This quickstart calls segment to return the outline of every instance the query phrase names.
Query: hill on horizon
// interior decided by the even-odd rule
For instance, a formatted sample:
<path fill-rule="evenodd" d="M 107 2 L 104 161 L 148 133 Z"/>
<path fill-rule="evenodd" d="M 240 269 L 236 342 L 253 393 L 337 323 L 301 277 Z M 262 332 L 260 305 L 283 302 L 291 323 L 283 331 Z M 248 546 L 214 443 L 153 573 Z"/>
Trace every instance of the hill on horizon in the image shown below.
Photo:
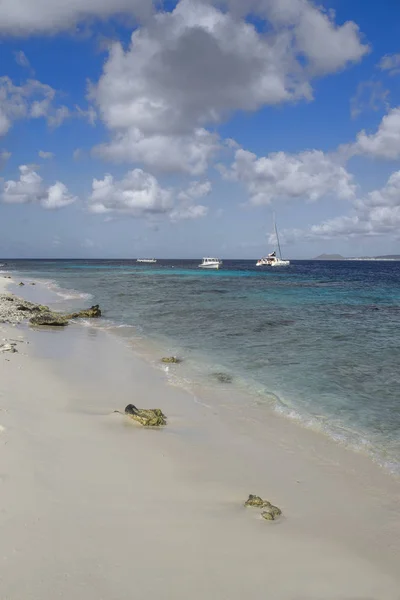
<path fill-rule="evenodd" d="M 314 258 L 314 260 L 346 260 L 346 258 L 339 254 L 322 254 Z"/>

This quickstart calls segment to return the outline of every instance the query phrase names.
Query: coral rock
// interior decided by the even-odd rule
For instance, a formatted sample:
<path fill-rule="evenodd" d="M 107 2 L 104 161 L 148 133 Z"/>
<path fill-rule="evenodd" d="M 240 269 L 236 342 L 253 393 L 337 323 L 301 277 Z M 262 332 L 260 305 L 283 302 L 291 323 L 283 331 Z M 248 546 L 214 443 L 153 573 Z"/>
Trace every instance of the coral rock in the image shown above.
<path fill-rule="evenodd" d="M 68 325 L 68 321 L 66 317 L 62 314 L 56 313 L 50 311 L 46 312 L 40 312 L 31 318 L 29 322 L 33 325 L 42 326 L 64 326 Z"/>
<path fill-rule="evenodd" d="M 262 508 L 266 506 L 268 506 L 271 504 L 267 501 L 264 501 L 261 497 L 251 494 L 250 494 L 246 502 L 245 501 L 245 506 L 258 507 Z"/>
<path fill-rule="evenodd" d="M 266 510 L 261 513 L 261 516 L 266 520 L 274 520 L 282 514 L 282 512 L 278 507 L 271 505 L 270 506 L 266 508 Z"/>
<path fill-rule="evenodd" d="M 166 425 L 166 416 L 162 413 L 161 409 L 140 409 L 136 408 L 133 404 L 128 404 L 125 409 L 125 414 L 129 415 L 131 418 L 139 423 L 143 426 L 150 427 L 157 427 L 161 426 Z"/>
<path fill-rule="evenodd" d="M 163 363 L 173 364 L 177 364 L 181 362 L 181 359 L 180 359 L 176 357 L 173 356 L 169 357 L 164 357 L 161 359 Z"/>
<path fill-rule="evenodd" d="M 261 497 L 250 494 L 248 499 L 245 503 L 245 506 L 255 507 L 259 508 L 263 508 L 265 509 L 261 514 L 262 517 L 267 520 L 274 520 L 283 513 L 278 507 L 273 505 L 268 501 L 262 499 Z"/>
<path fill-rule="evenodd" d="M 66 318 L 72 319 L 73 318 L 96 318 L 101 317 L 101 310 L 99 306 L 100 305 L 95 305 L 87 309 L 85 309 L 78 312 L 67 315 L 66 314 Z"/>

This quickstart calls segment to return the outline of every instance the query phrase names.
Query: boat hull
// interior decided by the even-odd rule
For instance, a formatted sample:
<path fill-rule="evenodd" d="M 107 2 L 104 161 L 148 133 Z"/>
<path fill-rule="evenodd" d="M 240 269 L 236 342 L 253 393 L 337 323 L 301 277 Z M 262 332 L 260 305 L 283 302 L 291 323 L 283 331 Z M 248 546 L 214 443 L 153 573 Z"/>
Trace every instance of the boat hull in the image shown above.
<path fill-rule="evenodd" d="M 256 264 L 257 267 L 279 267 L 286 266 L 290 265 L 290 261 L 282 260 L 278 260 L 269 262 L 265 261 L 260 261 L 259 259 Z"/>
<path fill-rule="evenodd" d="M 155 259 L 137 259 L 136 262 L 139 263 L 150 264 L 154 264 L 158 261 Z"/>
<path fill-rule="evenodd" d="M 219 269 L 220 265 L 219 264 L 205 265 L 201 264 L 197 267 L 204 269 Z"/>
<path fill-rule="evenodd" d="M 282 260 L 275 262 L 268 266 L 275 267 L 286 266 L 290 265 L 290 261 Z"/>

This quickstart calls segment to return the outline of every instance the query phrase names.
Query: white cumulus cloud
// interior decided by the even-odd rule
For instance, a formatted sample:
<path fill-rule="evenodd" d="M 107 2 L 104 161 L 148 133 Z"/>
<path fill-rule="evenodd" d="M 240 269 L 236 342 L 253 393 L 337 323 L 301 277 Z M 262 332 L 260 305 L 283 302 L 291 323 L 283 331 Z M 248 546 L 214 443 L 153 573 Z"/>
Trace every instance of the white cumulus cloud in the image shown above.
<path fill-rule="evenodd" d="M 138 168 L 128 172 L 122 180 L 115 180 L 113 176 L 108 174 L 101 180 L 94 179 L 92 185 L 92 192 L 89 199 L 90 203 L 89 208 L 91 212 L 99 214 L 112 213 L 137 217 L 167 213 L 172 207 L 173 202 L 171 192 L 161 187 L 154 176 Z"/>
<path fill-rule="evenodd" d="M 180 191 L 177 195 L 178 202 L 170 215 L 171 220 L 174 221 L 193 219 L 204 217 L 208 214 L 208 207 L 201 204 L 195 204 L 196 201 L 209 195 L 212 189 L 212 185 L 210 181 L 207 180 L 203 181 L 192 181 L 186 189 Z"/>
<path fill-rule="evenodd" d="M 53 103 L 56 95 L 56 91 L 52 87 L 37 80 L 29 79 L 22 85 L 16 85 L 8 76 L 0 76 L 0 136 L 7 134 L 14 121 L 21 119 L 28 119 L 45 118 L 50 126 L 59 126 L 65 117 L 65 107 L 56 108 Z"/>
<path fill-rule="evenodd" d="M 336 24 L 334 10 L 326 11 L 316 3 L 306 0 L 225 0 L 225 4 L 229 6 L 237 15 L 255 15 L 266 18 L 273 26 L 276 31 L 284 32 L 295 51 L 307 60 L 310 71 L 320 74 L 334 72 L 344 67 L 349 63 L 359 61 L 369 50 L 368 44 L 363 43 L 359 28 L 355 22 L 348 21 L 341 25 Z"/>
<path fill-rule="evenodd" d="M 383 118 L 376 132 L 369 134 L 364 130 L 358 133 L 356 142 L 348 147 L 351 154 L 361 154 L 377 158 L 390 159 L 398 159 L 400 156 L 400 106 L 391 110 Z"/>
<path fill-rule="evenodd" d="M 255 205 L 265 205 L 277 200 L 295 198 L 299 198 L 308 201 L 315 201 L 327 195 L 333 194 L 343 199 L 350 199 L 354 197 L 355 189 L 351 174 L 338 162 L 321 151 L 316 150 L 306 151 L 296 154 L 288 154 L 284 152 L 276 152 L 260 158 L 248 151 L 240 149 L 235 152 L 235 159 L 230 170 L 224 175 L 246 185 L 251 203 Z"/>
<path fill-rule="evenodd" d="M 195 181 L 191 182 L 187 189 L 181 191 L 178 195 L 178 199 L 184 201 L 193 200 L 209 195 L 212 189 L 212 185 L 210 181 L 207 180 L 202 182 L 200 181 Z"/>
<path fill-rule="evenodd" d="M 20 176 L 18 181 L 10 180 L 3 183 L 0 192 L 0 197 L 3 202 L 13 204 L 39 203 L 44 209 L 55 209 L 64 207 L 74 202 L 78 199 L 71 195 L 65 185 L 61 182 L 57 182 L 51 186 L 46 186 L 43 181 L 42 177 L 31 167 L 26 165 L 19 166 Z"/>
<path fill-rule="evenodd" d="M 181 220 L 197 219 L 204 217 L 208 214 L 208 207 L 201 205 L 184 205 L 178 206 L 172 210 L 170 215 L 171 221 L 175 222 Z"/>
<path fill-rule="evenodd" d="M 94 179 L 92 185 L 92 192 L 89 198 L 89 211 L 95 214 L 129 216 L 137 218 L 150 217 L 163 215 L 174 221 L 185 219 L 193 219 L 205 216 L 208 211 L 207 207 L 195 204 L 195 200 L 209 193 L 211 189 L 209 182 L 193 182 L 188 189 L 177 194 L 178 201 L 176 201 L 175 195 L 172 190 L 163 188 L 154 176 L 137 168 L 130 171 L 120 180 L 116 180 L 112 175 L 108 174 L 101 180 Z"/>
<path fill-rule="evenodd" d="M 306 0 L 265 1 L 256 3 L 269 30 L 267 34 L 257 29 L 244 15 L 238 16 L 232 3 L 227 3 L 232 11 L 222 9 L 205 0 L 180 0 L 172 12 L 159 12 L 143 26 L 133 32 L 130 45 L 126 50 L 119 42 L 112 44 L 100 80 L 92 86 L 90 96 L 97 105 L 101 118 L 111 133 L 111 141 L 96 148 L 97 153 L 110 160 L 138 162 L 160 169 L 185 171 L 197 175 L 205 171 L 209 160 L 218 148 L 216 136 L 206 131 L 206 127 L 221 122 L 236 110 L 253 111 L 265 106 L 303 99 L 312 100 L 311 80 L 315 75 L 336 71 L 350 62 L 360 60 L 369 48 L 361 42 L 357 26 L 350 22 L 338 27 L 332 17 Z"/>
<path fill-rule="evenodd" d="M 355 199 L 350 214 L 340 216 L 326 220 L 319 224 L 313 226 L 307 231 L 301 231 L 283 232 L 293 239 L 312 239 L 316 238 L 331 239 L 336 237 L 351 238 L 362 236 L 376 236 L 381 235 L 398 236 L 400 225 L 400 171 L 393 172 L 387 182 L 382 188 L 367 193 L 364 197 Z"/>
<path fill-rule="evenodd" d="M 88 19 L 104 19 L 123 14 L 129 15 L 140 18 L 148 17 L 152 9 L 152 0 L 146 0 L 105 0 L 67 0 L 17 0 L 1 0 L 0 5 L 0 32 L 19 36 L 35 34 L 52 34 L 61 30 L 67 30 Z"/>
<path fill-rule="evenodd" d="M 207 168 L 209 160 L 218 150 L 218 136 L 204 129 L 197 129 L 190 134 L 184 135 L 165 135 L 161 134 L 145 135 L 137 128 L 128 128 L 123 132 L 118 132 L 110 143 L 97 146 L 94 150 L 94 154 L 115 162 L 140 162 L 161 171 L 180 172 L 196 175 L 202 174 Z"/>

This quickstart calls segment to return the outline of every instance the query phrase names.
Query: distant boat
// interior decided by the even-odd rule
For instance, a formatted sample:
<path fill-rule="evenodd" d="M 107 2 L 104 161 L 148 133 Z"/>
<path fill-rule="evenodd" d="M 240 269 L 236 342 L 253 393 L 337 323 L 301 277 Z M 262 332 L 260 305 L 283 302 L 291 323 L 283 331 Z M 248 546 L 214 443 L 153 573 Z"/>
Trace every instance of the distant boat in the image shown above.
<path fill-rule="evenodd" d="M 152 264 L 157 262 L 157 259 L 153 258 L 138 258 L 136 262 L 141 263 L 150 263 Z"/>
<path fill-rule="evenodd" d="M 279 253 L 279 258 L 277 255 L 276 250 L 272 252 L 265 257 L 263 257 L 257 261 L 256 266 L 266 266 L 271 267 L 286 266 L 290 265 L 290 261 L 282 259 L 280 244 L 275 219 L 274 217 L 274 227 L 275 235 Z"/>
<path fill-rule="evenodd" d="M 200 265 L 197 266 L 200 268 L 215 269 L 219 269 L 219 268 L 222 264 L 222 260 L 215 258 L 213 258 L 205 257 Z"/>

